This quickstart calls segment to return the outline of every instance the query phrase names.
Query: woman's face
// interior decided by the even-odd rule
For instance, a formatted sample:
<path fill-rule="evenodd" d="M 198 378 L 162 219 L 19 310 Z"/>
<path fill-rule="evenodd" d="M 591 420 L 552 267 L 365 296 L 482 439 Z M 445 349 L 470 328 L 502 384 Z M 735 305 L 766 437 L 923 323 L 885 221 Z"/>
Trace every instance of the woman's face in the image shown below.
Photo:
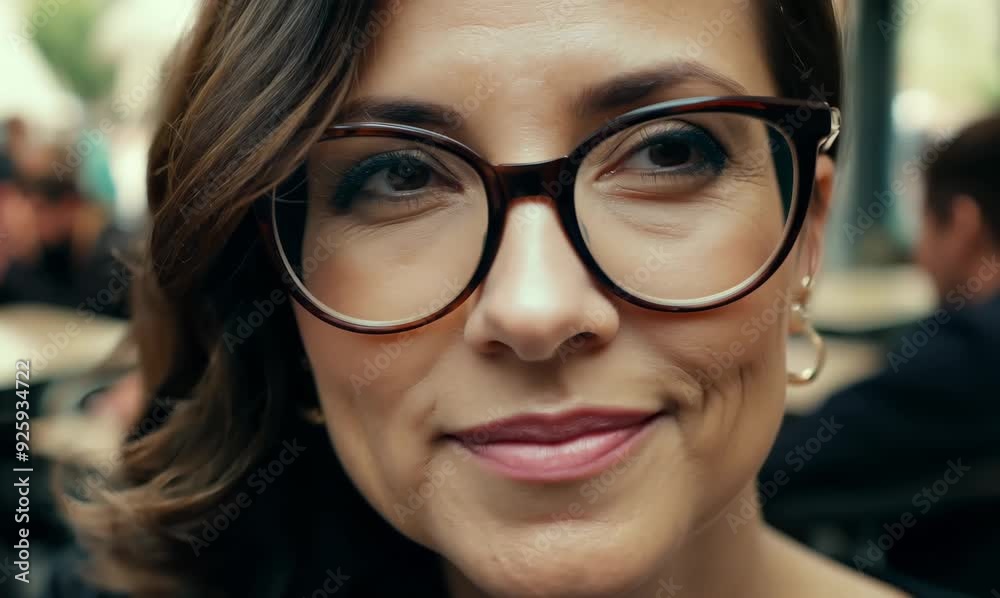
<path fill-rule="evenodd" d="M 438 552 L 474 584 L 495 595 L 569 595 L 568 587 L 615 596 L 641 583 L 655 583 L 666 563 L 710 535 L 733 535 L 722 513 L 752 482 L 771 445 L 783 412 L 788 299 L 816 242 L 800 243 L 779 271 L 755 293 L 724 308 L 692 314 L 671 314 L 640 309 L 605 291 L 588 272 L 567 239 L 549 199 L 514 201 L 498 254 L 484 283 L 457 311 L 413 332 L 385 336 L 356 334 L 328 326 L 296 305 L 296 315 L 335 449 L 352 479 L 375 508 L 404 534 Z M 417 0 L 385 4 L 367 47 L 361 77 L 350 98 L 405 99 L 451 107 L 459 116 L 445 131 L 494 163 L 530 163 L 562 156 L 609 119 L 628 110 L 660 101 L 707 95 L 779 95 L 766 57 L 756 6 L 744 0 L 690 0 L 613 3 L 510 1 L 499 4 L 458 0 Z M 629 73 L 667 71 L 691 62 L 703 66 L 656 85 L 632 85 L 580 110 L 582 94 Z M 714 267 L 727 268 L 782 231 L 758 207 L 757 237 L 710 248 Z M 385 301 L 414 292 L 407 279 L 385 272 Z M 573 442 L 545 444 L 595 426 L 613 428 Z M 527 415 L 550 414 L 556 419 L 508 420 Z M 762 194 L 777 183 L 765 177 L 757 187 Z M 732 90 L 709 70 L 746 89 Z M 441 227 L 441 238 L 464 232 Z"/>

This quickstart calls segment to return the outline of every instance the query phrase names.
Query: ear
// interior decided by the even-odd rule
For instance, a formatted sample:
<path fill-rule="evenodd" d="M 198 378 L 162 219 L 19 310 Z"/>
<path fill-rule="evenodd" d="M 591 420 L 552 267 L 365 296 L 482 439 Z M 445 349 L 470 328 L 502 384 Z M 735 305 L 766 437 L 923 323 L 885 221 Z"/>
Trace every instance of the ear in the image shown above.
<path fill-rule="evenodd" d="M 982 243 L 988 238 L 983 236 L 987 233 L 981 209 L 977 201 L 971 196 L 963 194 L 955 196 L 952 200 L 950 208 L 951 216 L 946 225 L 949 234 L 954 240 L 960 252 L 963 253 L 979 251 Z"/>
<path fill-rule="evenodd" d="M 799 250 L 794 291 L 805 300 L 808 290 L 803 287 L 803 281 L 812 280 L 818 275 L 822 259 L 826 224 L 832 199 L 835 179 L 835 164 L 828 155 L 820 155 L 817 159 L 813 191 L 805 224 L 799 239 Z"/>

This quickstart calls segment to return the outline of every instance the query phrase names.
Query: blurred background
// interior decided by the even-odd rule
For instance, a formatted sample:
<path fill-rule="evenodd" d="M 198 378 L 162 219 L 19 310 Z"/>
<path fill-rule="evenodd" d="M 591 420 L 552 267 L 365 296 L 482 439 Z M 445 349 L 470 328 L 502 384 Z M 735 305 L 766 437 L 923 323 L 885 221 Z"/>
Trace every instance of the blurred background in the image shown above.
<path fill-rule="evenodd" d="M 142 235 L 146 206 L 145 185 L 146 152 L 157 120 L 164 61 L 191 23 L 197 0 L 2 0 L 0 8 L 0 150 L 0 387 L 3 393 L 0 420 L 6 430 L 14 418 L 14 362 L 19 359 L 32 359 L 31 398 L 32 436 L 34 471 L 32 494 L 32 575 L 45 577 L 45 555 L 69 540 L 43 490 L 48 460 L 82 460 L 112 470 L 115 439 L 139 408 L 106 392 L 99 409 L 114 416 L 95 424 L 87 400 L 125 375 L 135 363 L 126 339 L 128 270 L 121 259 Z M 933 280 L 912 258 L 922 222 L 925 173 L 937 156 L 963 126 L 1000 109 L 1000 2 L 993 0 L 841 0 L 838 5 L 845 28 L 849 96 L 845 102 L 846 134 L 841 141 L 841 166 L 823 268 L 811 307 L 813 321 L 829 343 L 826 369 L 815 384 L 789 390 L 789 414 L 810 414 L 831 394 L 885 367 L 888 353 L 914 323 L 934 312 L 938 299 Z M 887 521 L 896 506 L 839 508 L 839 500 L 788 491 L 765 512 L 770 520 L 824 551 L 848 559 L 873 533 L 863 526 Z M 971 573 L 944 568 L 928 576 L 979 593 L 988 582 Z M 9 596 L 28 587 L 12 581 L 15 557 L 0 550 L 0 595 Z M 0 495 L 0 510 L 13 513 L 15 497 L 6 490 Z M 1000 487 L 987 485 L 986 498 L 994 508 L 1000 503 Z M 9 473 L 14 453 L 7 444 L 0 459 Z M 5 514 L 0 536 L 12 539 Z M 810 346 L 794 347 L 808 362 Z"/>

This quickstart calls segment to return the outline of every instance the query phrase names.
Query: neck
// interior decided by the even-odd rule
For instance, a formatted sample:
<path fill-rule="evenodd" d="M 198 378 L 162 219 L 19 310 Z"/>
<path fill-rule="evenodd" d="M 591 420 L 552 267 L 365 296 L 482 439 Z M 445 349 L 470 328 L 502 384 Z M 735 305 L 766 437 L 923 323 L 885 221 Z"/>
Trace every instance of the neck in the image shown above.
<path fill-rule="evenodd" d="M 690 537 L 675 553 L 666 558 L 661 568 L 628 594 L 622 594 L 623 598 L 666 598 L 676 596 L 721 596 L 772 597 L 776 595 L 774 589 L 786 586 L 778 579 L 784 567 L 771 565 L 785 548 L 774 542 L 774 532 L 763 523 L 758 505 L 756 483 L 751 483 L 719 513 L 716 518 Z M 492 598 L 478 588 L 450 563 L 445 563 L 446 582 L 451 598 Z"/>

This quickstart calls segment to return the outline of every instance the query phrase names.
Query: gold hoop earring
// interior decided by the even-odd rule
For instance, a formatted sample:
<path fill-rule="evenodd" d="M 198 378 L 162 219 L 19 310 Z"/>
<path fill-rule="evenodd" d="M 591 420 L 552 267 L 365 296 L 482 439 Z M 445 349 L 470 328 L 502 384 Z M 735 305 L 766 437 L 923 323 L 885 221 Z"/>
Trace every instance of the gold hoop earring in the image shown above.
<path fill-rule="evenodd" d="M 816 358 L 813 367 L 796 372 L 788 372 L 788 384 L 803 385 L 813 382 L 820 372 L 825 362 L 826 354 L 825 341 L 813 326 L 803 303 L 797 303 L 791 305 L 791 316 L 797 319 L 797 325 L 808 338 L 816 353 Z"/>
<path fill-rule="evenodd" d="M 321 408 L 319 407 L 314 407 L 312 408 L 302 409 L 300 413 L 303 419 L 307 422 L 314 425 L 321 425 L 325 424 L 325 417 Z"/>

